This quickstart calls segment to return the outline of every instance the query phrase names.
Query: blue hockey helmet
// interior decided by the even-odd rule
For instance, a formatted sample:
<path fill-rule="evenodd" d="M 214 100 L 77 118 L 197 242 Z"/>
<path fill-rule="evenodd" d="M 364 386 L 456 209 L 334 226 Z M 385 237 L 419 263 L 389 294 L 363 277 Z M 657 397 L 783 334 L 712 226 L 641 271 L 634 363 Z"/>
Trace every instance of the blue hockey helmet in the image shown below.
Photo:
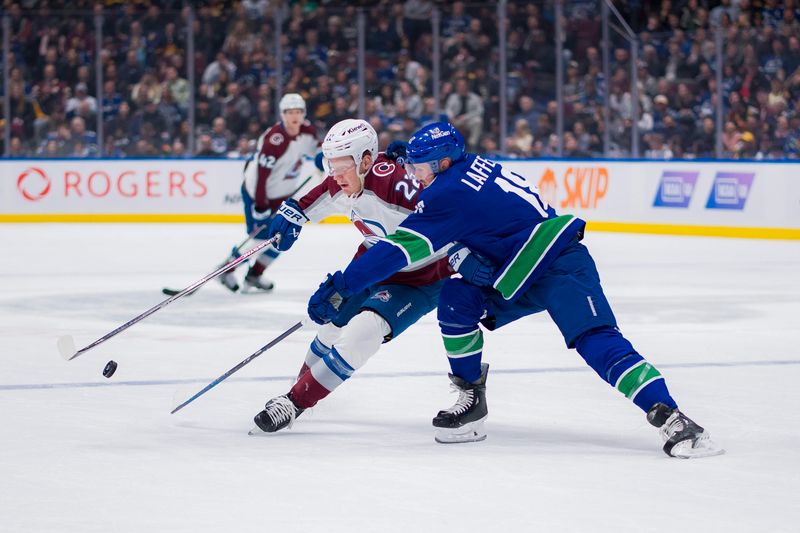
<path fill-rule="evenodd" d="M 429 163 L 435 175 L 440 171 L 439 164 L 441 160 L 448 158 L 455 162 L 461 159 L 465 152 L 465 144 L 463 136 L 448 122 L 436 122 L 425 126 L 412 135 L 408 142 L 407 151 L 408 161 L 413 164 Z"/>

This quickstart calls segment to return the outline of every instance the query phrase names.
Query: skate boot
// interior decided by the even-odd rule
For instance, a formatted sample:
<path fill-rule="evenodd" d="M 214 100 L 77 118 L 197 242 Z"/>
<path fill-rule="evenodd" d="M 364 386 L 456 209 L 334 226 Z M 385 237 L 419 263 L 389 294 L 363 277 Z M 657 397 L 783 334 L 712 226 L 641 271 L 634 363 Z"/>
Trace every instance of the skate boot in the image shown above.
<path fill-rule="evenodd" d="M 661 436 L 665 442 L 663 449 L 666 454 L 672 457 L 688 459 L 712 456 L 721 454 L 726 451 L 718 446 L 704 429 L 677 409 L 673 409 L 662 403 L 657 403 L 648 411 L 647 418 L 651 425 L 659 428 Z"/>
<path fill-rule="evenodd" d="M 235 292 L 239 290 L 239 285 L 236 279 L 235 275 L 233 271 L 229 271 L 222 274 L 219 278 L 221 284 L 232 292 Z"/>
<path fill-rule="evenodd" d="M 270 292 L 274 287 L 274 283 L 259 276 L 255 276 L 248 273 L 244 279 L 243 288 L 243 292 Z"/>
<path fill-rule="evenodd" d="M 435 435 L 436 442 L 447 444 L 452 443 L 475 442 L 484 440 L 487 436 L 483 426 L 488 414 L 485 391 L 489 364 L 483 363 L 481 367 L 481 376 L 477 383 L 469 383 L 456 376 L 449 374 L 452 390 L 459 394 L 455 404 L 448 409 L 440 411 L 433 420 L 433 426 L 437 429 Z"/>
<path fill-rule="evenodd" d="M 253 428 L 248 434 L 255 435 L 265 433 L 272 433 L 288 427 L 292 426 L 297 416 L 303 413 L 305 409 L 297 407 L 288 394 L 279 396 L 268 401 L 263 410 L 254 417 L 255 422 L 257 427 Z"/>

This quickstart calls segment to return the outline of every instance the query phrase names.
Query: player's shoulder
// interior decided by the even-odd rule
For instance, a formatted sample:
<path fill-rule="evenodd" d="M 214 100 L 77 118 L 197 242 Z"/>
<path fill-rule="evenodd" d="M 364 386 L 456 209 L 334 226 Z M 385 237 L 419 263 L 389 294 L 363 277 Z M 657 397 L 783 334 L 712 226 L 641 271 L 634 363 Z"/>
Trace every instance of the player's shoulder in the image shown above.
<path fill-rule="evenodd" d="M 396 205 L 412 209 L 419 186 L 409 178 L 403 166 L 391 159 L 380 153 L 364 179 L 364 188 L 384 201 Z"/>
<path fill-rule="evenodd" d="M 300 134 L 306 134 L 315 137 L 317 136 L 317 129 L 310 121 L 306 120 L 301 124 L 300 130 Z"/>
<path fill-rule="evenodd" d="M 288 136 L 280 121 L 269 128 L 262 134 L 261 143 L 262 152 L 272 153 L 279 152 L 288 144 Z"/>

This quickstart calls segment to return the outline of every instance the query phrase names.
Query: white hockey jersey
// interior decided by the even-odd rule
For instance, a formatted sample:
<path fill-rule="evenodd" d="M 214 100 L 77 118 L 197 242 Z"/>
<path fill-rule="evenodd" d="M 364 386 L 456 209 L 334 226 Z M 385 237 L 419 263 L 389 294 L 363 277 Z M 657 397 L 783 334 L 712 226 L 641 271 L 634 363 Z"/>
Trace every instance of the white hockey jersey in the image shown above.
<path fill-rule="evenodd" d="M 317 138 L 316 129 L 306 120 L 297 136 L 291 137 L 286 131 L 282 123 L 276 123 L 258 138 L 257 150 L 252 159 L 247 162 L 244 171 L 244 188 L 253 200 L 257 210 L 276 209 L 284 199 L 297 195 L 298 191 L 309 190 L 303 186 L 309 184 L 316 185 L 322 176 L 313 164 L 313 158 L 320 144 Z"/>
<path fill-rule="evenodd" d="M 356 257 L 388 235 L 394 233 L 397 227 L 415 208 L 421 185 L 407 176 L 405 170 L 383 154 L 379 154 L 378 159 L 364 178 L 364 190 L 356 197 L 349 197 L 341 189 L 332 176 L 328 176 L 318 185 L 297 201 L 311 221 L 318 222 L 331 215 L 343 215 L 348 217 L 365 239 L 357 252 Z M 425 285 L 448 277 L 452 274 L 447 261 L 446 249 L 442 249 L 432 256 L 409 265 L 385 281 L 387 283 L 401 283 L 411 285 Z"/>

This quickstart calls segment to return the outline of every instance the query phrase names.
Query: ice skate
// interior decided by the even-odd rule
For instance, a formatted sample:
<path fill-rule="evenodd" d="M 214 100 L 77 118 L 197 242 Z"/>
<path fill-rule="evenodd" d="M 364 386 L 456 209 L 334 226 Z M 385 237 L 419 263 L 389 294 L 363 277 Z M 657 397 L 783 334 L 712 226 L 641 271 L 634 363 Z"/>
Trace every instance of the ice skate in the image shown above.
<path fill-rule="evenodd" d="M 219 278 L 218 278 L 221 284 L 232 292 L 237 292 L 239 289 L 239 285 L 236 279 L 236 277 L 233 271 L 223 273 Z"/>
<path fill-rule="evenodd" d="M 478 383 L 469 383 L 458 377 L 450 374 L 451 386 L 454 392 L 458 392 L 459 396 L 454 405 L 447 409 L 440 411 L 433 420 L 433 426 L 437 429 L 435 435 L 436 442 L 445 444 L 483 441 L 487 436 L 483 426 L 488 414 L 485 392 L 488 369 L 489 365 L 484 363 L 481 367 L 481 376 Z"/>
<path fill-rule="evenodd" d="M 266 433 L 272 433 L 285 428 L 291 428 L 297 416 L 303 413 L 304 409 L 297 407 L 288 395 L 279 396 L 268 401 L 263 410 L 254 417 L 256 427 L 249 431 L 249 435 L 260 435 Z"/>
<path fill-rule="evenodd" d="M 274 283 L 260 276 L 256 276 L 249 274 L 245 276 L 243 286 L 242 292 L 257 293 L 270 292 L 274 287 Z"/>
<path fill-rule="evenodd" d="M 662 403 L 657 403 L 647 414 L 648 421 L 654 426 L 660 428 L 660 433 L 665 443 L 663 447 L 664 452 L 670 456 L 684 459 L 706 457 L 723 454 L 725 450 L 715 443 L 704 429 L 677 409 L 672 409 Z"/>

